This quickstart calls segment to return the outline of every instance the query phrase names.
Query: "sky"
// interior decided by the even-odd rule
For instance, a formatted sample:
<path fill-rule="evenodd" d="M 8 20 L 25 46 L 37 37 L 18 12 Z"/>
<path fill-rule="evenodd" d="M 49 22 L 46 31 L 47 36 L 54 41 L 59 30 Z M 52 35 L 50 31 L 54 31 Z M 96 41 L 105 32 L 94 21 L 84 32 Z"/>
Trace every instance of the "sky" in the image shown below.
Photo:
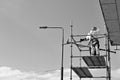
<path fill-rule="evenodd" d="M 72 23 L 73 27 L 73 33 L 76 34 L 84 34 L 88 33 L 90 29 L 94 26 L 96 26 L 100 29 L 100 33 L 106 33 L 106 30 L 105 25 L 98 0 L 0 0 L 0 45 L 1 43 L 0 50 L 0 79 L 5 80 L 55 80 L 59 79 L 59 72 L 61 65 L 61 45 L 62 37 L 61 30 L 51 29 L 44 30 L 40 30 L 39 27 L 42 26 L 63 27 L 65 31 L 65 41 L 70 38 L 70 26 Z M 116 55 L 113 54 L 111 55 L 112 59 L 112 68 L 113 76 L 114 80 L 119 80 L 120 78 L 119 76 L 120 72 L 120 63 L 116 62 L 120 60 L 120 56 L 118 51 Z M 70 67 L 70 46 L 66 44 L 64 52 L 64 65 L 66 72 L 66 74 L 69 73 L 68 70 Z M 66 79 L 70 76 L 66 75 L 65 77 Z M 74 53 L 78 53 L 77 49 Z M 52 77 L 55 76 L 57 77 Z"/>

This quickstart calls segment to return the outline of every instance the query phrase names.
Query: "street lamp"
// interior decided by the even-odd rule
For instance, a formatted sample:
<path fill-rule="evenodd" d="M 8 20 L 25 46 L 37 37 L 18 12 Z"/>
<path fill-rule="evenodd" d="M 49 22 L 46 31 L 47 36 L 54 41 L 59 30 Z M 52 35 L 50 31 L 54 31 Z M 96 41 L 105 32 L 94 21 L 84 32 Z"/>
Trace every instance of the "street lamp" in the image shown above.
<path fill-rule="evenodd" d="M 62 51 L 61 64 L 61 80 L 63 80 L 63 75 L 64 71 L 63 62 L 64 50 L 64 28 L 62 27 L 50 27 L 46 26 L 42 26 L 38 28 L 43 29 L 61 29 L 62 31 Z"/>

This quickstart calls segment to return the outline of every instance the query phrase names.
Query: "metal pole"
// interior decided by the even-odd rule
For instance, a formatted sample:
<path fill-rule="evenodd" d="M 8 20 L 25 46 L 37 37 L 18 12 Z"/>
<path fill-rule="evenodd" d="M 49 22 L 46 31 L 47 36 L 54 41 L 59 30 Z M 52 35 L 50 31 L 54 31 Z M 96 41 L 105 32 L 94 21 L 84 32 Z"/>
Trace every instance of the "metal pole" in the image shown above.
<path fill-rule="evenodd" d="M 106 51 L 106 80 L 109 80 L 108 76 L 109 78 L 108 73 L 108 66 L 109 68 L 108 59 L 108 52 Z M 108 50 L 108 35 L 106 35 L 105 42 L 105 44 L 106 50 Z"/>
<path fill-rule="evenodd" d="M 62 27 L 62 53 L 61 66 L 61 80 L 63 80 L 64 70 L 63 64 L 64 60 L 63 62 L 64 58 L 64 29 Z"/>
<path fill-rule="evenodd" d="M 73 54 L 72 51 L 73 53 L 72 47 L 73 49 L 73 45 L 72 42 L 70 48 L 71 46 L 71 59 L 70 72 L 70 80 L 72 80 L 72 66 L 73 68 L 72 63 Z M 73 29 L 73 25 L 69 26 L 71 27 L 71 43 L 72 41 L 73 34 L 72 31 L 73 33 L 72 27 Z"/>
<path fill-rule="evenodd" d="M 62 27 L 53 27 L 43 26 L 39 28 L 42 29 L 48 29 L 46 28 L 53 29 L 61 29 L 62 31 L 62 49 L 61 62 L 61 80 L 63 80 L 64 75 L 63 77 L 64 73 L 64 64 L 63 66 L 64 62 L 64 28 Z"/>
<path fill-rule="evenodd" d="M 110 46 L 109 39 L 109 35 L 108 37 L 108 60 L 109 64 L 108 71 L 108 76 L 109 80 L 111 80 L 111 63 L 110 54 L 109 50 L 110 52 Z"/>

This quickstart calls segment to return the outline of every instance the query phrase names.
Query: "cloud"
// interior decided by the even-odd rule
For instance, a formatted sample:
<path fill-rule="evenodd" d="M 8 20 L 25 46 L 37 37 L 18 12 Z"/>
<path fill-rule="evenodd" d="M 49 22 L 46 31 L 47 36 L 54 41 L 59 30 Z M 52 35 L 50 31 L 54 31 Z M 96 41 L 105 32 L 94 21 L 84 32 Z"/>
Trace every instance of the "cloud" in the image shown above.
<path fill-rule="evenodd" d="M 0 80 L 60 80 L 60 73 L 61 71 L 60 70 L 56 70 L 48 72 L 24 72 L 17 69 L 13 69 L 9 67 L 3 66 L 4 67 L 0 67 Z M 69 80 L 70 78 L 70 69 L 65 69 L 64 72 L 64 80 Z M 78 80 L 78 78 L 76 74 L 74 72 L 73 74 L 74 80 Z"/>
<path fill-rule="evenodd" d="M 58 70 L 47 72 L 24 72 L 17 69 L 13 69 L 9 67 L 3 66 L 4 67 L 0 67 L 0 80 L 60 80 L 60 72 L 62 71 Z M 115 69 L 117 70 L 112 70 L 112 79 L 117 80 L 119 80 L 120 78 L 119 74 L 120 76 L 120 69 Z M 70 78 L 70 69 L 65 69 L 64 72 L 64 80 L 69 80 Z M 79 79 L 77 75 L 73 72 L 73 78 L 74 80 L 78 80 Z M 93 70 L 92 72 L 95 74 L 96 73 L 98 73 L 98 70 Z M 84 80 L 90 80 L 88 79 L 81 79 Z M 93 80 L 92 78 L 91 80 Z"/>
<path fill-rule="evenodd" d="M 39 79 L 39 75 L 35 73 L 31 72 L 23 72 L 19 70 L 10 68 L 11 67 L 0 67 L 0 80 L 28 80 L 26 79 L 33 80 L 37 80 L 38 77 Z"/>
<path fill-rule="evenodd" d="M 58 70 L 47 72 L 41 72 L 43 73 L 39 72 L 41 73 L 33 72 L 23 72 L 17 69 L 13 69 L 9 67 L 7 67 L 3 66 L 5 67 L 0 67 L 0 80 L 60 80 L 60 70 Z M 65 69 L 64 73 L 65 71 L 65 77 L 64 75 L 65 80 L 68 80 L 69 76 L 69 69 Z"/>

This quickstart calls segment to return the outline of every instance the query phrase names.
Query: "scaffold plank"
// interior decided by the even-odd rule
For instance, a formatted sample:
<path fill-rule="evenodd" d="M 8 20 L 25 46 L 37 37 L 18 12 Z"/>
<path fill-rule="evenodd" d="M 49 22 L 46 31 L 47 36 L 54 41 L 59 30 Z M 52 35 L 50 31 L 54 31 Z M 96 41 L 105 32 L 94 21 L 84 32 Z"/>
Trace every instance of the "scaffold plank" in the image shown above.
<path fill-rule="evenodd" d="M 100 67 L 98 68 L 106 66 L 104 56 L 85 56 L 83 57 L 82 57 L 85 62 L 86 63 L 88 67 Z"/>
<path fill-rule="evenodd" d="M 92 78 L 93 77 L 89 70 L 87 69 L 89 68 L 83 67 L 74 67 L 72 68 L 75 73 L 81 78 Z"/>

